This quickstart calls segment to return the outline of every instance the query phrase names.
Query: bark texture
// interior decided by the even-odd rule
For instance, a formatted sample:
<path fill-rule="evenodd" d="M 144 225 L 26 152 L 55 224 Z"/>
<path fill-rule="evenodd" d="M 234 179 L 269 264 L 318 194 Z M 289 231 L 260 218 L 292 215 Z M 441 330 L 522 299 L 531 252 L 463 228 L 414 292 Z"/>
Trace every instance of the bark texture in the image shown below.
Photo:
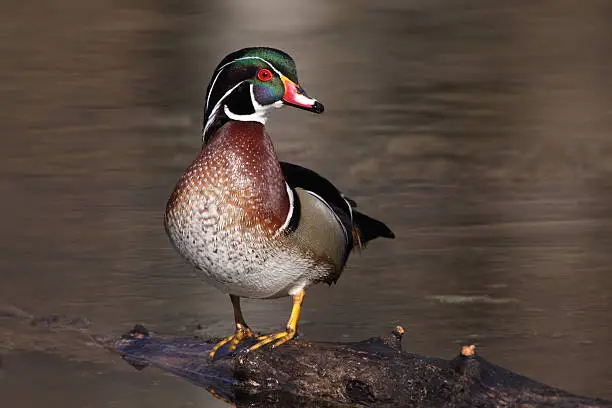
<path fill-rule="evenodd" d="M 206 341 L 199 338 L 166 339 L 151 337 L 143 326 L 138 326 L 118 340 L 107 341 L 103 344 L 121 354 L 125 360 L 139 369 L 151 364 L 180 376 L 207 389 L 216 396 L 240 407 L 348 407 L 359 406 L 382 407 L 612 407 L 612 403 L 602 400 L 577 396 L 532 380 L 489 362 L 474 354 L 474 347 L 465 346 L 456 358 L 448 360 L 407 353 L 401 349 L 402 329 L 398 327 L 391 334 L 354 343 L 328 343 L 299 340 L 291 341 L 276 349 L 264 348 L 246 354 L 243 348 L 230 355 L 219 354 L 212 362 L 207 356 L 215 341 Z"/>

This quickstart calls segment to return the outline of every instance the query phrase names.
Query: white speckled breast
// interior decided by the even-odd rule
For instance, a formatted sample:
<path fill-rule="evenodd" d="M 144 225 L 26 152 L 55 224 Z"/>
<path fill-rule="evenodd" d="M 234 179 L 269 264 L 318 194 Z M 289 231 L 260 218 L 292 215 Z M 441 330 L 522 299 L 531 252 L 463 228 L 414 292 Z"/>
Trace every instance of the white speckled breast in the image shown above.
<path fill-rule="evenodd" d="M 227 122 L 212 138 L 180 179 L 168 202 L 165 217 L 166 231 L 174 246 L 183 257 L 201 271 L 204 279 L 224 292 L 244 297 L 263 298 L 283 296 L 294 293 L 336 269 L 335 263 L 326 256 L 320 257 L 308 248 L 297 244 L 283 233 L 276 234 L 286 221 L 290 206 L 286 185 L 273 146 L 262 125 L 256 122 Z"/>

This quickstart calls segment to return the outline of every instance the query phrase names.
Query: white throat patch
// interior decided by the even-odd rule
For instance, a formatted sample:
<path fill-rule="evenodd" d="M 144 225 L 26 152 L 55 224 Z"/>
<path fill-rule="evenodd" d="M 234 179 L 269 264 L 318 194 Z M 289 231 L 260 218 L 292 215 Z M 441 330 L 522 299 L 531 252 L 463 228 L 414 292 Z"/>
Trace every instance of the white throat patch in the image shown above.
<path fill-rule="evenodd" d="M 230 111 L 226 104 L 224 107 L 224 112 L 230 119 L 240 121 L 255 121 L 260 123 L 265 124 L 267 120 L 267 115 L 270 110 L 275 108 L 279 108 L 283 106 L 282 101 L 278 101 L 272 104 L 264 106 L 259 104 L 256 99 L 254 93 L 254 85 L 250 83 L 250 95 L 252 104 L 255 112 L 251 114 L 245 115 L 236 114 Z"/>
<path fill-rule="evenodd" d="M 214 122 L 222 106 L 223 106 L 223 110 L 227 117 L 233 120 L 240 121 L 255 121 L 264 124 L 266 123 L 268 112 L 273 109 L 283 107 L 282 99 L 269 105 L 260 105 L 255 98 L 254 91 L 254 85 L 250 83 L 250 94 L 251 102 L 255 112 L 247 115 L 241 115 L 230 111 L 227 105 L 223 103 L 226 98 L 245 81 L 242 81 L 234 86 L 223 95 L 215 105 L 208 118 L 203 130 L 202 136 L 206 135 L 207 131 Z"/>

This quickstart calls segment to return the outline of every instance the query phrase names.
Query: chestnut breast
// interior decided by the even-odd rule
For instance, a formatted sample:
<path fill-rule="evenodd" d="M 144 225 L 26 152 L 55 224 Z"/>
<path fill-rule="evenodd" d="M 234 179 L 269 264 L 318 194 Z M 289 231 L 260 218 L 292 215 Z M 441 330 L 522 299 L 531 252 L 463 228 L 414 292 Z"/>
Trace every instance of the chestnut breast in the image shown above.
<path fill-rule="evenodd" d="M 284 296 L 301 289 L 313 282 L 320 281 L 342 267 L 338 260 L 344 247 L 342 233 L 331 210 L 306 193 L 297 193 L 304 206 L 301 210 L 300 225 L 292 234 L 276 234 L 286 222 L 290 206 L 286 183 L 272 144 L 262 125 L 256 122 L 227 122 L 209 141 L 179 181 L 168 202 L 165 217 L 165 227 L 170 240 L 181 255 L 202 272 L 202 277 L 222 291 L 243 297 L 262 298 Z"/>
<path fill-rule="evenodd" d="M 198 156 L 179 181 L 169 200 L 166 211 L 166 227 L 181 230 L 193 223 L 201 223 L 197 226 L 202 232 L 202 240 L 208 234 L 223 230 L 230 231 L 234 234 L 245 234 L 252 237 L 271 238 L 285 222 L 289 209 L 289 200 L 283 175 L 271 141 L 262 124 L 255 122 L 238 122 L 230 121 L 220 128 L 202 150 Z M 175 231 L 170 237 L 176 236 L 181 231 Z M 197 239 L 192 232 L 189 239 Z"/>

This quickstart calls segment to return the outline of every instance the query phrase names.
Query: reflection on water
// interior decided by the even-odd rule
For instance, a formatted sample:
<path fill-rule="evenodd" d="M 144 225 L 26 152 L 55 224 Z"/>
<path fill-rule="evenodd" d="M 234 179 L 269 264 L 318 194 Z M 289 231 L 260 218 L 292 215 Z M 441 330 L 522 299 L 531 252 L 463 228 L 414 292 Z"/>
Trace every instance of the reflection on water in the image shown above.
<path fill-rule="evenodd" d="M 321 340 L 354 340 L 386 332 L 399 321 L 408 331 L 405 347 L 415 352 L 450 357 L 461 342 L 476 342 L 486 358 L 539 380 L 577 393 L 612 398 L 612 366 L 606 352 L 612 338 L 611 252 L 608 245 L 612 231 L 612 115 L 610 39 L 612 7 L 604 1 L 585 4 L 517 2 L 484 6 L 474 1 L 387 1 L 383 6 L 370 2 L 264 2 L 247 6 L 235 1 L 133 3 L 129 6 L 72 2 L 34 6 L 27 1 L 7 5 L 0 18 L 0 86 L 4 102 L 0 115 L 0 190 L 4 223 L 0 237 L 0 303 L 16 305 L 36 315 L 55 313 L 88 317 L 97 332 L 118 332 L 139 321 L 164 334 L 184 334 L 200 323 L 213 336 L 231 331 L 231 306 L 225 296 L 197 281 L 171 248 L 162 229 L 162 212 L 171 187 L 198 150 L 203 91 L 218 60 L 229 51 L 248 45 L 271 45 L 289 51 L 297 61 L 302 83 L 328 108 L 322 117 L 288 109 L 275 113 L 269 128 L 281 158 L 311 167 L 335 181 L 371 215 L 386 221 L 399 237 L 392 243 L 375 242 L 360 256 L 354 256 L 338 286 L 313 288 L 306 297 L 301 330 L 303 337 Z M 224 406 L 204 391 L 153 370 L 132 373 L 114 356 L 60 342 L 57 333 L 34 339 L 16 325 L 0 327 L 4 363 L 0 375 L 0 406 L 26 407 L 53 402 L 59 406 L 167 406 Z M 261 331 L 276 330 L 286 321 L 287 299 L 276 301 L 247 301 L 244 308 L 250 324 Z"/>

